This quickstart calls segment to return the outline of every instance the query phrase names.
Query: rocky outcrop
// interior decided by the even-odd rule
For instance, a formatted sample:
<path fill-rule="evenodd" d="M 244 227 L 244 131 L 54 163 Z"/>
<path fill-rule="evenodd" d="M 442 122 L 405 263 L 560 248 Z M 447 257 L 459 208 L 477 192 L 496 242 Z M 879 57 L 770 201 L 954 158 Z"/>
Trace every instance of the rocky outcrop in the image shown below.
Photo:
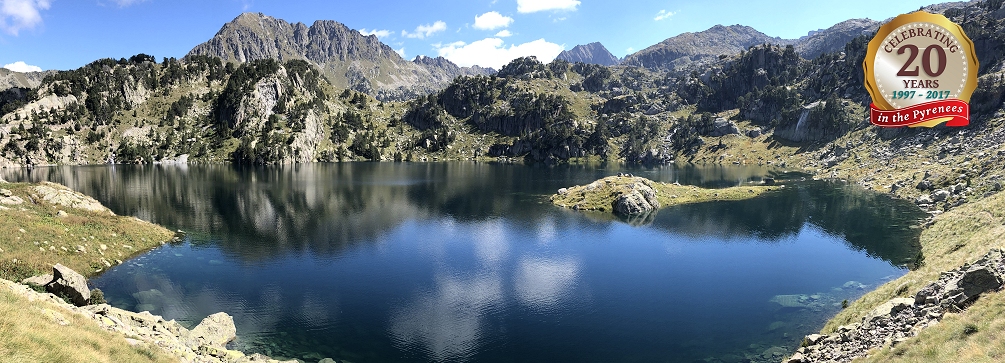
<path fill-rule="evenodd" d="M 53 280 L 44 286 L 47 291 L 56 295 L 68 298 L 72 303 L 78 306 L 85 306 L 90 302 L 91 292 L 87 285 L 86 279 L 78 273 L 67 267 L 58 264 L 53 267 Z"/>
<path fill-rule="evenodd" d="M 45 274 L 41 275 L 31 277 L 26 278 L 20 283 L 28 285 L 44 286 L 48 284 L 54 280 L 53 275 L 49 274 Z"/>
<path fill-rule="evenodd" d="M 599 42 L 594 42 L 584 45 L 578 45 L 569 50 L 563 51 L 555 58 L 573 63 L 577 62 L 610 66 L 619 64 L 620 60 L 608 51 L 608 49 Z"/>
<path fill-rule="evenodd" d="M 58 96 L 54 94 L 50 94 L 33 101 L 11 113 L 4 115 L 3 122 L 12 122 L 15 118 L 24 119 L 30 118 L 33 113 L 39 114 L 54 109 L 61 110 L 72 104 L 77 104 L 79 101 L 75 95 Z"/>
<path fill-rule="evenodd" d="M 612 206 L 614 211 L 619 214 L 627 216 L 643 214 L 651 212 L 660 208 L 660 204 L 657 198 L 655 189 L 645 179 L 639 178 L 627 186 L 628 190 L 616 198 Z"/>
<path fill-rule="evenodd" d="M 145 312 L 136 313 L 120 309 L 104 304 L 79 307 L 67 303 L 52 293 L 39 293 L 24 285 L 0 279 L 0 288 L 4 288 L 31 301 L 45 301 L 55 306 L 54 310 L 45 310 L 46 317 L 55 320 L 61 325 L 68 325 L 69 321 L 64 314 L 78 314 L 94 321 L 103 329 L 123 335 L 129 344 L 157 347 L 176 357 L 183 363 L 240 363 L 257 362 L 280 363 L 261 354 L 246 355 L 239 351 L 226 349 L 225 344 L 236 337 L 232 318 L 225 313 L 217 313 L 209 316 L 190 331 L 174 320 L 165 321 L 162 317 Z M 285 363 L 297 362 L 292 360 Z"/>
<path fill-rule="evenodd" d="M 0 189 L 0 204 L 15 205 L 21 204 L 25 201 L 23 199 L 13 194 L 10 190 L 6 189 Z"/>
<path fill-rule="evenodd" d="M 873 34 L 879 27 L 882 23 L 869 19 L 851 19 L 839 23 L 829 28 L 810 32 L 807 36 L 802 37 L 795 41 L 794 46 L 797 53 L 802 57 L 806 59 L 811 59 L 815 58 L 821 54 L 843 51 L 847 43 L 858 36 Z"/>
<path fill-rule="evenodd" d="M 92 212 L 114 214 L 112 211 L 105 207 L 99 202 L 90 197 L 70 189 L 62 185 L 49 182 L 43 182 L 39 185 L 34 187 L 35 197 L 52 204 L 57 205 L 84 210 Z"/>
<path fill-rule="evenodd" d="M 295 134 L 294 140 L 291 144 L 292 158 L 293 162 L 302 163 L 307 163 L 317 161 L 317 151 L 324 138 L 325 134 L 320 118 L 314 110 L 310 110 L 303 119 L 304 131 Z"/>
<path fill-rule="evenodd" d="M 433 57 L 429 57 L 422 55 L 418 55 L 411 61 L 414 63 L 420 65 L 428 69 L 437 69 L 442 70 L 449 76 L 455 77 L 462 75 L 474 76 L 475 75 L 489 75 L 497 72 L 492 68 L 488 68 L 475 65 L 468 67 L 461 67 L 441 56 Z"/>
<path fill-rule="evenodd" d="M 895 345 L 917 335 L 924 328 L 938 324 L 946 312 L 962 312 L 983 294 L 1000 290 L 1005 276 L 1005 252 L 999 249 L 994 249 L 973 263 L 964 265 L 954 270 L 942 273 L 939 280 L 926 286 L 912 298 L 895 298 L 875 308 L 863 318 L 861 322 L 839 327 L 836 332 L 826 335 L 813 334 L 805 337 L 802 348 L 784 362 L 791 363 L 828 362 L 848 362 L 858 357 L 867 356 L 869 349 Z"/>
<path fill-rule="evenodd" d="M 708 136 L 717 137 L 735 134 L 739 134 L 739 129 L 737 125 L 733 122 L 722 118 L 717 118 L 713 123 L 712 133 Z"/>

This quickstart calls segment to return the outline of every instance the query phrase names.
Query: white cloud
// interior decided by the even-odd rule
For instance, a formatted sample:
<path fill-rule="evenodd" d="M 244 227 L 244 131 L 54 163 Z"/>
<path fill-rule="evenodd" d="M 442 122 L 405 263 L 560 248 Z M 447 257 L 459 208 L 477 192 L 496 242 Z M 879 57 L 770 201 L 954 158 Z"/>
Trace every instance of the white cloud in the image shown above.
<path fill-rule="evenodd" d="M 403 30 L 401 35 L 410 38 L 414 38 L 423 39 L 432 35 L 438 32 L 444 31 L 447 27 L 445 22 L 441 21 L 437 21 L 430 25 L 428 24 L 420 25 L 416 28 L 414 32 L 410 33 Z"/>
<path fill-rule="evenodd" d="M 469 66 L 476 65 L 498 69 L 512 60 L 516 58 L 527 56 L 535 56 L 541 61 L 546 63 L 551 61 L 565 48 L 561 45 L 549 42 L 542 38 L 531 42 L 506 46 L 501 38 L 487 38 L 470 43 L 456 42 L 445 45 L 439 44 L 434 44 L 438 54 L 460 66 Z"/>
<path fill-rule="evenodd" d="M 364 28 L 359 31 L 364 36 L 374 35 L 382 39 L 389 37 L 391 35 L 391 31 L 389 30 L 376 30 L 378 29 L 368 30 Z"/>
<path fill-rule="evenodd" d="M 518 7 L 517 10 L 521 13 L 530 13 L 551 10 L 567 10 L 572 11 L 576 10 L 576 7 L 582 3 L 578 0 L 517 0 Z"/>
<path fill-rule="evenodd" d="M 496 34 L 495 37 L 500 37 L 500 38 L 512 36 L 512 34 L 509 30 L 505 29 Z"/>
<path fill-rule="evenodd" d="M 667 19 L 671 17 L 677 13 L 672 11 L 669 12 L 665 10 L 660 10 L 660 11 L 654 18 L 655 21 L 659 21 Z"/>
<path fill-rule="evenodd" d="M 627 53 L 633 53 L 635 49 L 632 47 L 628 47 L 626 50 Z"/>
<path fill-rule="evenodd" d="M 406 58 L 405 48 L 403 47 L 399 48 L 401 49 L 395 49 L 394 51 L 399 54 L 402 58 Z"/>
<path fill-rule="evenodd" d="M 502 15 L 494 10 L 475 17 L 474 28 L 482 30 L 491 30 L 508 27 L 515 19 Z"/>
<path fill-rule="evenodd" d="M 115 3 L 120 7 L 127 7 L 132 5 L 135 4 L 147 1 L 149 0 L 111 0 Z"/>
<path fill-rule="evenodd" d="M 0 28 L 16 37 L 21 29 L 32 28 L 43 21 L 38 11 L 49 9 L 51 0 L 0 0 Z"/>
<path fill-rule="evenodd" d="M 7 69 L 12 71 L 25 73 L 26 72 L 39 72 L 43 70 L 40 67 L 32 65 L 29 65 L 22 61 L 18 61 L 13 63 L 4 65 L 3 68 Z"/>

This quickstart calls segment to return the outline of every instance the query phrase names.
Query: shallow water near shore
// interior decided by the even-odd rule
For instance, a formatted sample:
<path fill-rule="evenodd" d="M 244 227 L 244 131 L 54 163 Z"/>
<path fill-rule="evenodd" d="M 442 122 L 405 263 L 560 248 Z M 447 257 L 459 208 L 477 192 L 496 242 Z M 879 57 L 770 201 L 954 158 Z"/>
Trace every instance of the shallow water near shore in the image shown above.
<path fill-rule="evenodd" d="M 825 182 L 788 182 L 785 189 L 746 201 L 706 203 L 665 208 L 648 217 L 623 220 L 607 214 L 577 212 L 554 207 L 546 199 L 555 190 L 626 171 L 658 181 L 715 187 L 736 186 L 766 177 L 787 178 L 770 169 L 738 166 L 674 167 L 623 170 L 578 166 L 542 167 L 459 162 L 455 163 L 354 163 L 245 168 L 226 165 L 53 167 L 1 172 L 8 181 L 57 181 L 96 198 L 118 214 L 132 215 L 189 233 L 183 242 L 164 246 L 91 279 L 112 305 L 131 310 L 147 310 L 190 326 L 209 314 L 224 311 L 234 316 L 239 336 L 234 348 L 314 362 L 326 357 L 353 362 L 513 362 L 517 361 L 646 362 L 695 362 L 777 361 L 840 309 L 842 299 L 853 300 L 876 285 L 902 275 L 917 254 L 921 212 L 911 204 L 841 184 Z"/>

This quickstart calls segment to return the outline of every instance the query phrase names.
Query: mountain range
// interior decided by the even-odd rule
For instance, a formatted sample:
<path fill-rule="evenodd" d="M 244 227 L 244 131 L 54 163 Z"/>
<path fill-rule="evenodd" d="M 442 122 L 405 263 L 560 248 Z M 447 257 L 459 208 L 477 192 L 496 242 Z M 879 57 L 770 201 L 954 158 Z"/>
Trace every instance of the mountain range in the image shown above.
<path fill-rule="evenodd" d="M 291 23 L 260 13 L 244 13 L 222 27 L 213 38 L 193 48 L 187 56 L 203 55 L 218 57 L 226 61 L 243 62 L 264 59 L 289 60 L 298 58 L 318 67 L 334 87 L 347 88 L 369 94 L 381 100 L 406 100 L 441 89 L 457 76 L 492 74 L 495 70 L 478 66 L 460 67 L 444 58 L 419 56 L 409 62 L 373 35 L 366 36 L 333 20 L 319 20 L 308 26 L 302 23 Z M 876 31 L 880 23 L 867 19 L 853 19 L 814 32 L 799 39 L 785 39 L 768 36 L 748 26 L 736 25 L 727 26 L 717 25 L 704 31 L 683 33 L 619 59 L 599 42 L 578 45 L 559 54 L 555 59 L 608 66 L 621 64 L 659 70 L 680 70 L 709 65 L 723 55 L 732 55 L 759 44 L 793 45 L 802 58 L 811 59 L 821 54 L 838 50 L 854 37 Z"/>
<path fill-rule="evenodd" d="M 296 59 L 304 60 L 320 69 L 333 85 L 340 88 L 347 88 L 373 95 L 381 100 L 403 100 L 430 93 L 444 87 L 457 76 L 468 75 L 489 74 L 494 70 L 478 67 L 460 67 L 441 57 L 433 58 L 421 57 L 411 62 L 404 59 L 389 46 L 383 43 L 374 35 L 365 35 L 338 22 L 329 20 L 318 20 L 309 27 L 302 23 L 293 24 L 261 13 L 244 13 L 222 27 L 213 38 L 193 48 L 187 56 L 203 55 L 217 57 L 226 61 L 245 62 L 264 59 L 275 59 L 281 61 Z"/>
<path fill-rule="evenodd" d="M 858 122 L 870 99 L 862 86 L 860 65 L 876 21 L 853 19 L 793 40 L 770 37 L 744 25 L 716 26 L 702 32 L 684 33 L 627 56 L 619 66 L 604 66 L 617 59 L 598 42 L 576 47 L 546 65 L 532 57 L 516 59 L 498 70 L 460 67 L 444 58 L 417 57 L 409 62 L 374 36 L 366 36 L 335 21 L 318 21 L 309 26 L 248 12 L 225 24 L 211 40 L 196 46 L 185 58 L 157 60 L 147 55 L 98 60 L 76 70 L 27 74 L 0 70 L 0 136 L 0 165 L 83 164 L 107 162 L 165 162 L 187 155 L 193 160 L 267 164 L 321 161 L 457 159 L 494 157 L 521 158 L 530 162 L 556 163 L 576 158 L 598 158 L 633 163 L 662 163 L 716 151 L 705 147 L 706 138 L 739 133 L 801 143 L 828 142 L 860 126 Z M 971 113 L 987 116 L 998 110 L 1005 93 L 1001 78 L 1005 41 L 1001 1 L 939 5 L 946 16 L 962 25 L 977 46 L 981 80 L 973 97 Z M 744 122 L 734 128 L 725 115 Z"/>
<path fill-rule="evenodd" d="M 0 68 L 0 90 L 5 90 L 11 88 L 37 88 L 46 76 L 56 73 L 56 71 L 28 72 L 25 73 L 12 71 L 5 68 Z"/>

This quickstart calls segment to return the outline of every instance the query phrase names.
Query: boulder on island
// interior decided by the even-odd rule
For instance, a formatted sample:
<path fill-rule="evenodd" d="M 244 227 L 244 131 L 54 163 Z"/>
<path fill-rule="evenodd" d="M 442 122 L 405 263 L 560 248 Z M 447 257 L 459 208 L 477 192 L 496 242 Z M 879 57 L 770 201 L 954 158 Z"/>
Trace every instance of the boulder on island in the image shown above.
<path fill-rule="evenodd" d="M 86 280 L 83 276 L 71 269 L 58 263 L 53 268 L 53 280 L 44 286 L 47 291 L 58 296 L 63 296 L 70 299 L 73 304 L 79 306 L 84 306 L 88 304 L 91 296 Z"/>
<path fill-rule="evenodd" d="M 641 214 L 650 212 L 660 208 L 660 202 L 658 201 L 656 191 L 644 181 L 636 181 L 628 186 L 629 191 L 618 196 L 613 203 L 612 207 L 616 213 L 629 216 Z"/>

